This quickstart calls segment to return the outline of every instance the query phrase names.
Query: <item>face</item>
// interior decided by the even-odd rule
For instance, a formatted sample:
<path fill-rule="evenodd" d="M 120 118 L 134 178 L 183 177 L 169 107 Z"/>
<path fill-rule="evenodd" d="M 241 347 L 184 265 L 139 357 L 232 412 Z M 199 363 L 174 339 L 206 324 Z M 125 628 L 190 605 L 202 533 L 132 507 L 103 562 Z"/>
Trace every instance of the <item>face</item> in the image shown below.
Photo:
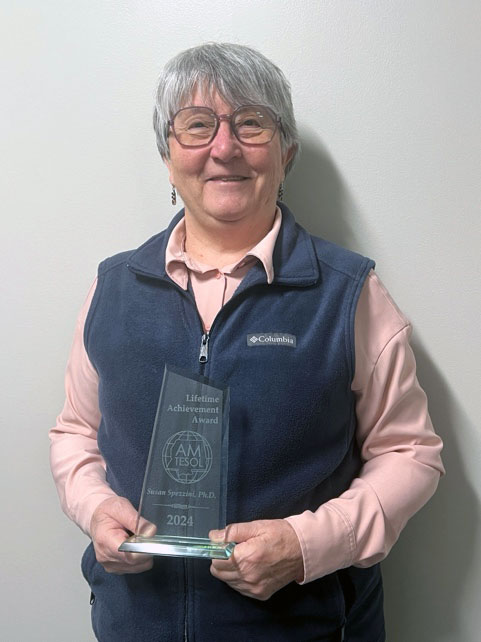
<path fill-rule="evenodd" d="M 171 182 L 176 188 L 184 201 L 187 214 L 197 219 L 200 224 L 214 221 L 223 222 L 260 221 L 264 216 L 266 220 L 272 220 L 279 186 L 284 177 L 284 171 L 289 155 L 281 152 L 279 130 L 270 143 L 254 146 L 244 145 L 237 140 L 231 130 L 229 122 L 223 120 L 213 141 L 205 147 L 193 148 L 182 147 L 171 132 L 169 139 L 170 149 L 170 159 L 166 161 Z M 211 107 L 217 114 L 231 114 L 235 109 L 224 102 L 220 96 L 216 94 L 213 100 L 203 98 L 200 92 L 196 91 L 188 104 Z"/>

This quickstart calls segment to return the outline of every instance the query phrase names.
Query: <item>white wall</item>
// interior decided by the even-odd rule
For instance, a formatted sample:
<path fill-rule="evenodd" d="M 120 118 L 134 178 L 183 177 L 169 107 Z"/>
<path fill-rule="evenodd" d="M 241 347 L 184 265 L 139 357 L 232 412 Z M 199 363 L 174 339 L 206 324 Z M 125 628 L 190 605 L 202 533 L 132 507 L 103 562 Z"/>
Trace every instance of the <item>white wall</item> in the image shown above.
<path fill-rule="evenodd" d="M 415 327 L 414 341 L 420 378 L 428 392 L 433 419 L 446 444 L 447 475 L 431 505 L 414 518 L 384 566 L 389 642 L 474 642 L 479 641 L 481 572 L 480 522 L 481 438 L 479 431 L 480 401 L 480 188 L 481 91 L 479 78 L 481 6 L 477 0 L 352 0 L 255 0 L 125 1 L 0 0 L 2 187 L 2 425 L 1 474 L 2 528 L 1 639 L 9 640 L 90 641 L 88 590 L 80 576 L 79 559 L 87 540 L 60 512 L 48 466 L 47 432 L 63 402 L 62 377 L 76 315 L 101 257 L 134 246 L 166 225 L 174 210 L 170 205 L 168 177 L 158 157 L 150 124 L 154 83 L 163 63 L 180 50 L 207 40 L 225 40 L 254 45 L 278 63 L 290 79 L 305 152 L 287 184 L 285 201 L 310 230 L 376 258 L 379 273 Z"/>

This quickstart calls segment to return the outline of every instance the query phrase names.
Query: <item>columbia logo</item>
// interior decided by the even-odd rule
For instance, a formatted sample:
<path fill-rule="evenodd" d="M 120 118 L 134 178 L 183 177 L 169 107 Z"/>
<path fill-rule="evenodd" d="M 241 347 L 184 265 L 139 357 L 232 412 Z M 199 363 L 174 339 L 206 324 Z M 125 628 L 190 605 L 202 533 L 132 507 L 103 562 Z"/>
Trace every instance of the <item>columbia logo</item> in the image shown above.
<path fill-rule="evenodd" d="M 296 336 L 291 334 L 283 333 L 263 332 L 265 333 L 247 334 L 247 343 L 248 347 L 261 346 L 275 346 L 296 347 Z"/>

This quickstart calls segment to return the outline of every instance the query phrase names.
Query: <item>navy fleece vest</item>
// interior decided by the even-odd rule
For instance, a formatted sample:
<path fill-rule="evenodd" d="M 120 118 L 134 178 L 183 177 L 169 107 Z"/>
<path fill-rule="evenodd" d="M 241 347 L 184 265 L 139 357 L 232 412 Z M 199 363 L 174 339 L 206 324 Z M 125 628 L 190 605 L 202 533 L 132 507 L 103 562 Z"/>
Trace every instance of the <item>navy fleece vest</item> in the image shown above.
<path fill-rule="evenodd" d="M 354 367 L 354 317 L 359 294 L 372 261 L 311 236 L 296 223 L 287 208 L 282 205 L 283 221 L 274 252 L 275 281 L 268 286 L 263 268 L 255 264 L 211 326 L 207 362 L 199 362 L 202 327 L 191 292 L 184 292 L 166 275 L 164 259 L 167 241 L 180 213 L 167 230 L 153 237 L 138 249 L 106 260 L 99 267 L 98 284 L 85 327 L 85 348 L 99 376 L 99 400 L 102 417 L 97 440 L 107 466 L 107 480 L 115 492 L 138 504 L 165 364 L 203 375 L 230 386 L 229 473 L 227 523 L 282 517 L 314 509 L 345 490 L 361 466 L 354 435 L 356 425 L 351 385 Z M 352 637 L 356 640 L 382 640 L 381 578 L 377 567 L 329 576 L 301 587 L 293 582 L 264 603 L 240 595 L 210 575 L 208 561 L 156 558 L 153 570 L 139 575 L 114 576 L 102 571 L 90 546 L 83 557 L 83 571 L 95 597 L 92 614 L 95 633 L 101 641 L 207 641 L 231 639 L 238 641 L 326 640 L 344 624 L 349 605 L 355 611 L 363 595 L 372 594 L 363 609 L 366 637 Z M 281 333 L 295 336 L 295 344 L 248 342 L 249 334 Z"/>

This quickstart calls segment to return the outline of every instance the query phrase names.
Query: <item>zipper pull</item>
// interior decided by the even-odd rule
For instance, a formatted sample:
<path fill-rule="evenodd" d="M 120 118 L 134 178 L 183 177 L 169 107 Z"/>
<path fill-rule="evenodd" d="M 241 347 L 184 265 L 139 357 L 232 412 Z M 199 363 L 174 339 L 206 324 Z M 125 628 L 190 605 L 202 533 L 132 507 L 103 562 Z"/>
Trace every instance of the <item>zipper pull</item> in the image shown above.
<path fill-rule="evenodd" d="M 208 345 L 209 339 L 210 337 L 208 332 L 202 335 L 200 351 L 199 358 L 199 362 L 202 363 L 206 363 L 208 360 Z"/>

